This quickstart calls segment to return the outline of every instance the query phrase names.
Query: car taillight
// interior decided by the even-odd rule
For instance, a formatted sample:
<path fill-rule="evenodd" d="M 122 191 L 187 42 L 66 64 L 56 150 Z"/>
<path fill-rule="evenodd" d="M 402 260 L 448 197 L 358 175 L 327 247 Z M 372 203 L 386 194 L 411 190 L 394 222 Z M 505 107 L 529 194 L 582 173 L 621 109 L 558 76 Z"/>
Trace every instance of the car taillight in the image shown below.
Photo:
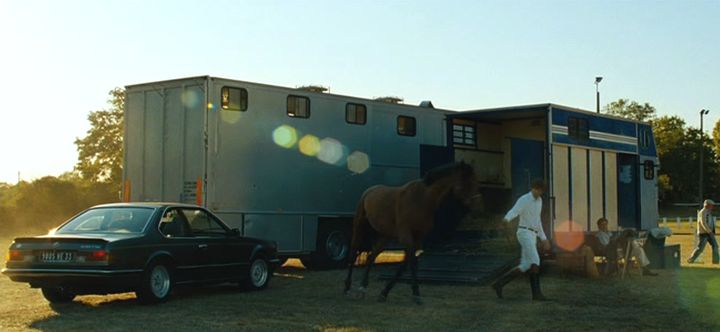
<path fill-rule="evenodd" d="M 104 261 L 108 260 L 109 256 L 107 252 L 104 250 L 97 250 L 99 251 L 95 251 L 89 252 L 86 256 L 86 260 L 89 261 Z"/>
<path fill-rule="evenodd" d="M 9 252 L 8 250 L 6 261 L 20 261 L 24 259 L 24 257 L 23 253 L 19 250 L 10 250 Z"/>

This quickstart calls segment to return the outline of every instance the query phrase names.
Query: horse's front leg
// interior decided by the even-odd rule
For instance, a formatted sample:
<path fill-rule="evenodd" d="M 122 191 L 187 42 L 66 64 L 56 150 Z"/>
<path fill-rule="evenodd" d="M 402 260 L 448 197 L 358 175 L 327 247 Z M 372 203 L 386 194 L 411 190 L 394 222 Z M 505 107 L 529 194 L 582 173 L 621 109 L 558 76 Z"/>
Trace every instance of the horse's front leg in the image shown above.
<path fill-rule="evenodd" d="M 379 296 L 378 301 L 381 302 L 385 302 L 390 291 L 392 289 L 399 278 L 404 272 L 407 266 L 410 259 L 410 254 L 411 250 L 407 249 L 405 251 L 405 256 L 403 261 L 397 270 L 394 276 L 387 282 L 385 287 Z"/>

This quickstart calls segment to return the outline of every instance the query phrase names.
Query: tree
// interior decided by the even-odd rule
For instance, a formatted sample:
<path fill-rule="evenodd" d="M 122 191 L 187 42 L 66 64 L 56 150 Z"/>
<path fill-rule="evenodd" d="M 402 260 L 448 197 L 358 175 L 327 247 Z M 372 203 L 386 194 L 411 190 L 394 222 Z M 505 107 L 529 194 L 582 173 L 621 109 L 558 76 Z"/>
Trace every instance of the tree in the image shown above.
<path fill-rule="evenodd" d="M 109 108 L 91 112 L 88 117 L 91 126 L 85 137 L 76 139 L 75 143 L 79 153 L 76 169 L 85 181 L 109 183 L 119 188 L 122 180 L 123 136 L 123 117 L 126 92 L 120 88 L 115 88 L 109 92 L 110 97 L 108 100 Z"/>
<path fill-rule="evenodd" d="M 656 113 L 656 109 L 647 102 L 643 104 L 627 99 L 619 99 L 616 101 L 612 102 L 604 107 L 604 112 L 608 114 L 614 115 L 639 121 L 652 121 L 655 117 Z"/>
<path fill-rule="evenodd" d="M 716 154 L 720 156 L 720 119 L 715 125 L 712 132 L 712 136 L 714 148 L 716 152 Z"/>

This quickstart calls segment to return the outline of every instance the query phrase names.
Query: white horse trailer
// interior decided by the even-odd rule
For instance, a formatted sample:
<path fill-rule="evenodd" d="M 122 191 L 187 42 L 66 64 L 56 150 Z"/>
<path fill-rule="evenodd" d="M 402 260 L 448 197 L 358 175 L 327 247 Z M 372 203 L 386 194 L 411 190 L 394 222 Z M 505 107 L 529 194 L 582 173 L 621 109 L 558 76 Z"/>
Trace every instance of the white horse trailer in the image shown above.
<path fill-rule="evenodd" d="M 131 201 L 167 201 L 193 203 L 210 208 L 232 227 L 239 228 L 242 234 L 277 241 L 281 255 L 288 257 L 301 257 L 307 266 L 338 266 L 346 260 L 351 229 L 351 219 L 362 191 L 374 184 L 399 185 L 420 176 L 422 155 L 427 155 L 427 167 L 434 166 L 432 160 L 438 151 L 446 151 L 446 111 L 433 108 L 429 102 L 416 106 L 205 76 L 127 86 L 124 145 L 124 199 Z"/>

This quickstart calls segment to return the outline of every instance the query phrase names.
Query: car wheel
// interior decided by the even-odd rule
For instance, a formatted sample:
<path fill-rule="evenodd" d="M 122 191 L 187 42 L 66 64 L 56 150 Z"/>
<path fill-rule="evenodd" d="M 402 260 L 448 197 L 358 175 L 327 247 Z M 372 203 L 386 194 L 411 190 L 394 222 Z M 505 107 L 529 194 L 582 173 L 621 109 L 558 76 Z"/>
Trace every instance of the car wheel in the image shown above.
<path fill-rule="evenodd" d="M 146 304 L 158 303 L 166 301 L 169 297 L 173 286 L 172 271 L 170 267 L 166 264 L 161 262 L 150 264 L 143 274 L 140 285 L 136 291 L 136 295 L 139 301 Z"/>
<path fill-rule="evenodd" d="M 308 256 L 302 257 L 301 260 L 304 266 L 309 269 L 341 268 L 346 266 L 348 257 L 350 243 L 349 238 L 343 230 L 335 229 L 319 234 L 320 237 L 318 243 L 317 251 Z"/>
<path fill-rule="evenodd" d="M 271 268 L 266 260 L 262 257 L 258 257 L 253 259 L 248 270 L 247 275 L 243 278 L 243 282 L 246 289 L 253 290 L 260 290 L 266 288 L 271 278 L 272 274 Z"/>
<path fill-rule="evenodd" d="M 72 301 L 76 296 L 75 294 L 62 287 L 45 287 L 41 289 L 41 290 L 44 297 L 51 303 L 67 303 Z"/>

